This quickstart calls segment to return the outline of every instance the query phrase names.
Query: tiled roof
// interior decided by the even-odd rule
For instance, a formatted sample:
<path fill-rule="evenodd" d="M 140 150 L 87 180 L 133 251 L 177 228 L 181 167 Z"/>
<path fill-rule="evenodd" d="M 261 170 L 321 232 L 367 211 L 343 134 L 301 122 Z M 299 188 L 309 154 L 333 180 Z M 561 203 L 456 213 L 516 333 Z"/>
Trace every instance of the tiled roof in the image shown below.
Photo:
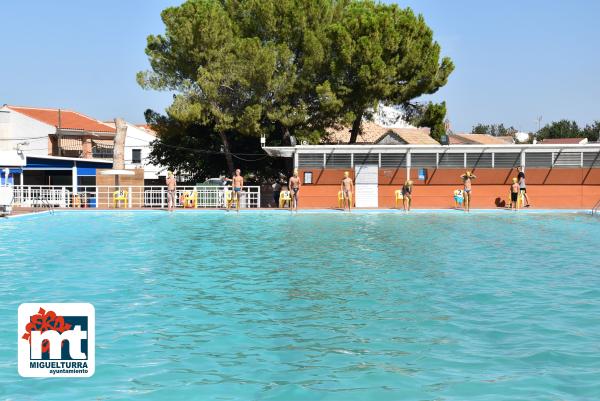
<path fill-rule="evenodd" d="M 588 143 L 588 142 L 587 138 L 549 138 L 541 141 L 541 143 L 546 144 L 584 144 Z"/>
<path fill-rule="evenodd" d="M 98 132 L 115 133 L 115 128 L 77 112 L 68 110 L 60 110 L 61 128 L 67 130 L 76 130 L 94 132 Z M 57 109 L 8 106 L 9 109 L 52 126 L 58 127 L 59 121 L 59 110 Z"/>
<path fill-rule="evenodd" d="M 377 142 L 384 137 L 387 133 L 392 132 L 399 136 L 405 143 L 414 145 L 421 144 L 429 144 L 438 145 L 439 143 L 429 135 L 429 128 L 390 128 L 381 126 L 373 122 L 363 121 L 362 126 L 362 132 L 357 139 L 357 144 L 372 144 Z M 348 143 L 350 136 L 350 127 L 343 127 L 339 129 L 329 128 L 326 143 Z"/>
<path fill-rule="evenodd" d="M 495 136 L 484 134 L 475 134 L 457 133 L 449 134 L 449 145 L 480 145 L 503 144 L 512 144 L 514 139 L 510 136 Z"/>
<path fill-rule="evenodd" d="M 136 124 L 135 126 L 143 130 L 149 134 L 155 136 L 156 138 L 157 134 L 156 131 L 155 131 L 147 124 Z"/>

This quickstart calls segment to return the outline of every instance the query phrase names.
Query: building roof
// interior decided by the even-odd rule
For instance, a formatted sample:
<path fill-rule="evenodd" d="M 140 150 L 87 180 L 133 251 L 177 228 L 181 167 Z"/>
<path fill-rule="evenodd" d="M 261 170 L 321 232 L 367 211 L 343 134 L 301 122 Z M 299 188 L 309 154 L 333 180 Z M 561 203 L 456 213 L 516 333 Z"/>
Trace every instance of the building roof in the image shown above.
<path fill-rule="evenodd" d="M 155 131 L 147 124 L 136 124 L 135 126 L 147 132 L 147 133 L 156 137 L 157 135 L 156 131 Z"/>
<path fill-rule="evenodd" d="M 512 136 L 494 136 L 486 134 L 476 134 L 458 133 L 448 134 L 450 145 L 478 145 L 501 144 L 511 144 L 514 142 Z"/>
<path fill-rule="evenodd" d="M 585 138 L 548 138 L 543 140 L 542 139 L 541 143 L 546 144 L 587 144 L 589 139 Z"/>
<path fill-rule="evenodd" d="M 372 144 L 376 143 L 389 133 L 394 133 L 403 141 L 407 144 L 412 145 L 440 145 L 437 141 L 431 137 L 429 128 L 392 128 L 381 126 L 373 122 L 363 121 L 362 126 L 362 132 L 357 139 L 357 143 L 362 144 Z M 350 138 L 350 128 L 346 127 L 338 129 L 328 129 L 328 137 L 326 143 L 348 143 Z"/>
<path fill-rule="evenodd" d="M 157 137 L 157 133 L 150 126 L 146 124 L 134 124 L 127 122 L 126 123 L 128 127 L 133 127 L 142 131 L 145 133 L 155 137 Z M 113 121 L 105 121 L 104 124 L 109 125 L 109 126 L 114 128 L 115 126 L 115 122 Z M 128 131 L 127 136 L 130 136 L 130 133 Z"/>
<path fill-rule="evenodd" d="M 115 128 L 103 123 L 102 122 L 74 111 L 60 109 L 60 115 L 61 129 L 68 130 L 72 130 L 107 133 L 115 133 Z M 59 109 L 44 108 L 22 107 L 6 105 L 9 109 L 52 126 L 58 127 L 59 123 Z"/>

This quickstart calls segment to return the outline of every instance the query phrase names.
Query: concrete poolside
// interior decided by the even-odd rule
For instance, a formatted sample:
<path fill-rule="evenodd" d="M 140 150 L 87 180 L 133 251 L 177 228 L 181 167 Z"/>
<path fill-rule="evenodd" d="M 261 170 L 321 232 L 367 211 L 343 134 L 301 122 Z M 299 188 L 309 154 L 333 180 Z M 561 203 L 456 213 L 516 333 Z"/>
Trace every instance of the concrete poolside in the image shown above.
<path fill-rule="evenodd" d="M 409 212 L 405 212 L 401 209 L 387 208 L 353 208 L 351 213 L 362 214 L 402 214 L 413 213 L 417 214 L 426 213 L 466 213 L 463 209 L 449 208 L 414 208 Z M 508 212 L 534 214 L 541 213 L 580 213 L 591 214 L 590 208 L 548 209 L 542 209 L 526 208 L 515 211 L 508 208 L 472 208 L 469 213 L 493 213 Z M 348 213 L 340 208 L 301 208 L 297 212 L 293 212 L 288 209 L 274 208 L 250 208 L 246 209 L 240 209 L 240 213 L 258 213 L 297 214 L 334 213 Z M 80 213 L 92 212 L 103 213 L 117 212 L 121 213 L 132 212 L 138 213 L 143 212 L 167 212 L 169 210 L 162 208 L 55 208 L 51 210 L 55 212 Z M 236 209 L 227 210 L 222 208 L 177 208 L 173 213 L 237 213 Z M 6 217 L 11 218 L 28 215 L 45 214 L 50 213 L 50 210 L 45 208 L 33 208 L 15 207 L 12 214 Z"/>

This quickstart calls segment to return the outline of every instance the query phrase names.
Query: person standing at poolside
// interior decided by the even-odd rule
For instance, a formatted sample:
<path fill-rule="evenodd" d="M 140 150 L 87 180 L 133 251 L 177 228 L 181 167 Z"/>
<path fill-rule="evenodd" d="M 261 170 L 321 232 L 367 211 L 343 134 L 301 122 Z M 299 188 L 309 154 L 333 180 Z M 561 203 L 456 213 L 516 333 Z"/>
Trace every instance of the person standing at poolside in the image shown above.
<path fill-rule="evenodd" d="M 351 207 L 352 199 L 354 188 L 353 180 L 349 177 L 349 173 L 347 170 L 344 174 L 344 178 L 341 183 L 341 188 L 343 199 L 343 207 L 345 211 L 346 205 L 347 205 L 349 213 L 351 211 Z"/>
<path fill-rule="evenodd" d="M 169 171 L 166 178 L 167 191 L 167 195 L 168 211 L 173 211 L 175 207 L 176 197 L 175 198 L 176 190 L 176 181 L 174 177 L 173 172 Z"/>
<path fill-rule="evenodd" d="M 274 207 L 278 207 L 280 199 L 282 189 L 282 185 L 280 180 L 278 177 L 272 185 L 273 193 L 273 195 Z"/>
<path fill-rule="evenodd" d="M 476 179 L 476 176 L 474 175 L 469 171 L 466 172 L 466 173 L 461 176 L 461 178 L 463 181 L 464 189 L 463 187 L 464 199 L 464 207 L 465 211 L 469 212 L 470 210 L 470 205 L 472 197 L 471 198 L 472 184 L 472 180 Z"/>
<path fill-rule="evenodd" d="M 518 181 L 520 189 L 520 195 L 521 195 L 523 199 L 524 207 L 530 207 L 530 202 L 528 196 L 526 192 L 526 184 L 525 175 L 522 167 L 518 167 Z"/>
<path fill-rule="evenodd" d="M 298 169 L 294 169 L 293 176 L 289 180 L 289 188 L 291 192 L 292 201 L 291 202 L 291 210 L 298 210 L 299 192 L 301 185 L 301 181 L 298 176 Z"/>
<path fill-rule="evenodd" d="M 241 171 L 240 169 L 236 169 L 235 174 L 232 179 L 233 192 L 233 196 L 232 200 L 236 200 L 236 206 L 238 213 L 240 209 L 241 198 L 241 195 L 244 184 L 244 180 L 242 176 L 241 175 Z"/>
<path fill-rule="evenodd" d="M 516 210 L 520 209 L 519 208 L 519 203 L 518 198 L 520 194 L 520 187 L 518 181 L 517 177 L 513 178 L 513 182 L 510 187 L 511 201 L 511 209 Z"/>
<path fill-rule="evenodd" d="M 403 197 L 403 201 L 404 211 L 410 211 L 411 206 L 412 202 L 412 194 L 413 184 L 412 180 L 408 179 L 405 183 L 402 188 L 401 191 Z"/>

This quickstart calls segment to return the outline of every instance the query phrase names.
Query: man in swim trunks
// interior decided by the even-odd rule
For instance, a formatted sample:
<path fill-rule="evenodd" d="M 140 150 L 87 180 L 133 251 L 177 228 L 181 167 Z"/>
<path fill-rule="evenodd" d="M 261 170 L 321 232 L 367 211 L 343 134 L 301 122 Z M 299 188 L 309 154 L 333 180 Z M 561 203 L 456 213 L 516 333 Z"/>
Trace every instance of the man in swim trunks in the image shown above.
<path fill-rule="evenodd" d="M 513 178 L 513 182 L 510 187 L 511 201 L 511 209 L 516 210 L 520 209 L 519 208 L 518 199 L 520 193 L 520 189 L 517 177 Z"/>
<path fill-rule="evenodd" d="M 174 177 L 173 172 L 169 171 L 166 178 L 167 192 L 167 197 L 168 211 L 173 211 L 175 207 L 176 197 L 175 199 L 176 187 L 176 181 Z"/>
<path fill-rule="evenodd" d="M 524 207 L 530 207 L 530 204 L 528 196 L 526 192 L 526 186 L 525 175 L 522 167 L 518 167 L 518 181 L 520 189 L 521 195 L 523 197 L 524 203 Z"/>
<path fill-rule="evenodd" d="M 341 188 L 343 199 L 343 205 L 344 211 L 347 205 L 349 213 L 351 211 L 351 207 L 352 197 L 354 189 L 354 185 L 352 180 L 349 176 L 349 172 L 347 170 L 344 174 L 344 178 L 341 183 Z"/>
<path fill-rule="evenodd" d="M 294 169 L 293 175 L 289 180 L 289 188 L 291 192 L 292 201 L 290 205 L 291 210 L 298 210 L 298 203 L 299 199 L 298 194 L 301 186 L 301 182 L 298 176 L 298 170 Z"/>
<path fill-rule="evenodd" d="M 236 169 L 235 174 L 232 180 L 233 191 L 233 195 L 232 200 L 236 200 L 236 207 L 238 212 L 239 212 L 241 195 L 244 184 L 244 180 L 240 173 L 241 173 L 241 169 Z"/>
<path fill-rule="evenodd" d="M 470 210 L 471 197 L 472 185 L 472 180 L 476 178 L 475 174 L 474 176 L 470 171 L 467 171 L 466 173 L 461 176 L 461 178 L 463 181 L 464 189 L 463 187 L 464 195 L 464 207 L 465 211 L 469 212 Z"/>

